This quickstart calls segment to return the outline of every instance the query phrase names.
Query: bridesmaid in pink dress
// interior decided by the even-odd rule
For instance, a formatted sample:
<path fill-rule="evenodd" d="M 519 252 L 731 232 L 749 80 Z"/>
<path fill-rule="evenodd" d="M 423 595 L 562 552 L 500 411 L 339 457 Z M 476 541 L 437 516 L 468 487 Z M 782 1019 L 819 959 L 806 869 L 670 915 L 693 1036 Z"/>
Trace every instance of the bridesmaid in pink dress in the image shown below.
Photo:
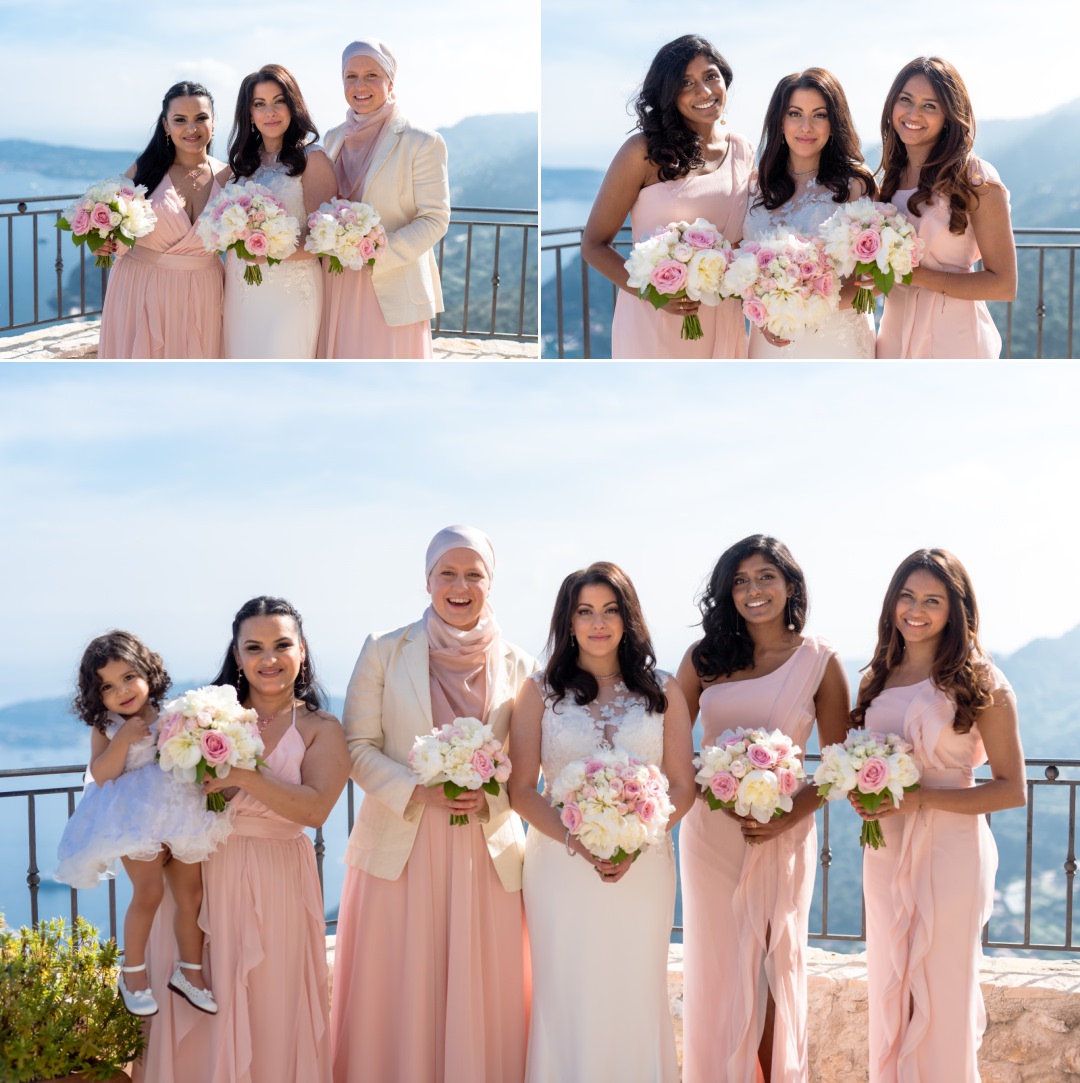
<path fill-rule="evenodd" d="M 882 116 L 883 166 L 882 200 L 893 203 L 914 222 L 926 248 L 921 265 L 915 268 L 910 286 L 897 284 L 886 298 L 877 343 L 877 358 L 931 359 L 950 358 L 999 358 L 1002 342 L 985 302 L 1014 300 L 1016 292 L 1016 258 L 1007 191 L 992 165 L 974 156 L 975 123 L 967 90 L 956 68 L 939 57 L 919 57 L 904 67 L 893 82 Z M 973 264 L 981 258 L 983 270 L 973 270 Z"/>
<path fill-rule="evenodd" d="M 814 811 L 819 803 L 813 786 L 806 783 L 795 797 L 792 811 L 764 825 L 698 801 L 681 828 L 680 848 L 684 917 L 684 1037 L 683 1080 L 687 1083 L 805 1083 L 808 1073 L 805 948 L 817 857 Z M 801 635 L 808 605 L 804 576 L 785 545 L 770 537 L 756 534 L 735 544 L 720 557 L 701 601 L 705 637 L 688 650 L 677 674 L 693 715 L 700 707 L 703 744 L 713 743 L 724 730 L 749 725 L 781 730 L 804 750 L 817 722 L 819 744 L 843 740 L 850 702 L 847 681 L 835 651 L 823 639 Z"/>
<path fill-rule="evenodd" d="M 340 197 L 370 204 L 380 214 L 389 245 L 372 267 L 326 275 L 318 356 L 322 358 L 420 359 L 433 357 L 430 321 L 443 307 L 438 265 L 432 249 L 447 232 L 450 214 L 446 146 L 440 134 L 413 126 L 399 110 L 392 87 L 398 64 L 388 45 L 379 39 L 352 42 L 342 53 L 342 78 L 348 109 L 345 122 L 326 134 L 326 149 L 334 165 Z"/>
<path fill-rule="evenodd" d="M 612 358 L 746 358 L 746 330 L 739 301 L 725 301 L 713 308 L 688 299 L 674 300 L 658 311 L 629 287 L 624 255 L 612 246 L 629 213 L 633 240 L 638 241 L 671 222 L 703 218 L 714 224 L 733 245 L 741 239 L 754 154 L 748 139 L 726 130 L 723 113 L 733 73 L 727 62 L 707 40 L 687 34 L 663 46 L 652 61 L 636 103 L 639 131 L 621 147 L 605 176 L 582 237 L 582 258 L 619 288 L 612 328 Z M 682 318 L 696 311 L 705 335 L 694 341 L 681 339 Z"/>
<path fill-rule="evenodd" d="M 880 819 L 886 847 L 864 850 L 863 880 L 866 916 L 869 1008 L 870 1083 L 924 1083 L 928 1080 L 978 1083 L 977 1054 L 987 1019 L 978 980 L 981 931 L 992 910 L 997 850 L 984 814 L 1025 804 L 1025 770 L 1014 694 L 1003 674 L 992 665 L 978 642 L 978 611 L 970 579 L 958 558 L 942 549 L 917 550 L 900 565 L 890 583 L 882 610 L 875 653 L 860 687 L 852 723 L 872 731 L 899 733 L 912 743 L 921 774 L 921 787 L 905 795 L 898 810 L 888 801 L 873 815 L 852 804 L 864 819 Z M 972 769 L 989 761 L 993 780 L 976 787 Z"/>
<path fill-rule="evenodd" d="M 203 960 L 220 1008 L 216 1016 L 203 1015 L 163 988 L 169 967 L 154 960 L 171 960 L 170 925 L 159 916 L 150 942 L 151 983 L 162 1009 L 150 1024 L 149 1044 L 136 1077 L 152 1083 L 329 1083 L 331 1072 L 325 920 L 313 846 L 303 828 L 320 826 L 337 801 L 347 779 L 347 750 L 339 721 L 318 707 L 324 695 L 316 680 L 299 613 L 282 598 L 258 597 L 243 605 L 233 623 L 233 636 L 215 684 L 234 686 L 243 705 L 257 710 L 267 766 L 255 771 L 233 769 L 225 779 L 206 779 L 204 793 L 225 791 L 236 809 L 233 835 L 204 867 L 204 899 L 200 922 L 207 936 Z"/>
<path fill-rule="evenodd" d="M 334 1082 L 521 1083 L 525 1069 L 529 982 L 521 885 L 525 833 L 504 788 L 496 798 L 474 790 L 448 800 L 441 786 L 420 786 L 406 761 L 416 737 L 460 717 L 480 717 L 506 742 L 515 693 L 536 666 L 533 658 L 503 640 L 488 601 L 495 556 L 489 538 L 474 527 L 451 526 L 434 535 L 426 554 L 426 578 L 432 603 L 418 623 L 367 638 L 348 687 L 343 721 L 355 780 L 365 793 L 348 845 L 336 946 L 332 1022 Z M 450 815 L 468 814 L 469 823 L 452 827 Z"/>
<path fill-rule="evenodd" d="M 159 119 L 149 144 L 126 175 L 147 188 L 158 223 L 130 249 L 123 248 L 108 281 L 101 320 L 98 356 L 105 359 L 221 358 L 222 352 L 223 265 L 219 258 L 206 252 L 196 235 L 194 223 L 205 206 L 218 190 L 215 174 L 223 165 L 207 155 L 213 132 L 213 101 L 207 89 L 199 83 L 179 82 L 167 90 Z M 117 247 L 112 241 L 98 251 L 113 254 Z"/>

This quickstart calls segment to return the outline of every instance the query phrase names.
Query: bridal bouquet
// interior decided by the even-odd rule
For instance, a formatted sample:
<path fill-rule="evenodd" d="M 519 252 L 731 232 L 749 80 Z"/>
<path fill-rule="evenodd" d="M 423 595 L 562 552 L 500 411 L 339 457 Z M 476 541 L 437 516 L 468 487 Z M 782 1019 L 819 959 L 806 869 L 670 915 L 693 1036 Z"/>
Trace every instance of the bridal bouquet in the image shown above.
<path fill-rule="evenodd" d="M 695 777 L 711 809 L 728 808 L 743 817 L 750 816 L 763 824 L 792 810 L 792 797 L 806 776 L 800 757 L 802 749 L 781 731 L 739 727 L 721 734 L 716 744 L 704 746 L 694 762 L 699 769 Z"/>
<path fill-rule="evenodd" d="M 551 786 L 552 805 L 561 810 L 561 821 L 570 833 L 579 838 L 593 856 L 618 864 L 645 846 L 661 843 L 674 808 L 668 796 L 667 780 L 656 765 L 647 765 L 619 750 L 598 752 L 584 760 L 573 761 L 564 768 Z"/>
<path fill-rule="evenodd" d="M 494 796 L 509 777 L 512 765 L 501 743 L 494 735 L 492 727 L 472 717 L 459 717 L 449 724 L 417 737 L 408 755 L 410 768 L 424 786 L 442 785 L 446 796 L 452 799 L 467 791 L 481 789 Z M 470 820 L 467 814 L 451 813 L 451 825 L 467 824 Z"/>
<path fill-rule="evenodd" d="M 206 775 L 217 778 L 227 777 L 233 767 L 252 769 L 263 765 L 264 744 L 258 730 L 257 715 L 254 710 L 242 708 L 238 701 L 236 689 L 230 685 L 202 687 L 165 703 L 158 720 L 157 745 L 159 767 L 182 781 L 201 784 Z M 222 812 L 227 805 L 222 793 L 207 795 L 206 805 L 209 810 Z"/>
<path fill-rule="evenodd" d="M 93 185 L 65 210 L 56 224 L 58 229 L 72 231 L 75 245 L 87 244 L 93 254 L 110 239 L 132 248 L 137 238 L 150 234 L 157 221 L 144 185 L 136 185 L 126 177 L 115 177 Z M 96 256 L 95 265 L 99 267 L 112 268 L 114 256 Z"/>
<path fill-rule="evenodd" d="M 716 226 L 701 217 L 692 222 L 673 222 L 635 244 L 625 265 L 629 276 L 628 284 L 655 307 L 660 308 L 673 298 L 687 297 L 711 307 L 717 306 L 725 298 L 724 278 L 733 257 L 730 244 Z M 697 313 L 683 317 L 681 338 L 688 341 L 704 337 Z"/>
<path fill-rule="evenodd" d="M 886 296 L 898 277 L 905 284 L 910 284 L 913 270 L 919 265 L 924 245 L 911 222 L 892 205 L 864 197 L 840 207 L 819 229 L 826 253 L 833 262 L 839 277 L 847 277 L 854 273 L 862 275 L 872 273 L 877 287 Z M 873 291 L 865 287 L 859 287 L 851 306 L 860 314 L 874 311 Z"/>
<path fill-rule="evenodd" d="M 222 253 L 234 248 L 239 258 L 250 259 L 264 256 L 269 266 L 278 263 L 296 250 L 299 234 L 299 224 L 267 187 L 251 180 L 227 184 L 222 192 L 208 203 L 198 220 L 197 234 L 207 252 Z M 260 285 L 262 281 L 261 267 L 257 264 L 248 264 L 243 277 L 249 285 Z"/>
<path fill-rule="evenodd" d="M 309 216 L 307 224 L 309 232 L 304 247 L 318 257 L 329 256 L 329 273 L 341 274 L 345 268 L 358 270 L 365 266 L 371 266 L 386 248 L 387 238 L 378 213 L 368 204 L 336 198 L 322 204 Z"/>
<path fill-rule="evenodd" d="M 742 297 L 744 315 L 754 326 L 763 327 L 779 338 L 793 340 L 819 328 L 830 315 L 838 309 L 839 300 L 837 276 L 821 241 L 780 231 L 759 240 L 744 242 L 737 253 L 725 280 L 729 293 Z"/>
<path fill-rule="evenodd" d="M 813 776 L 820 797 L 830 801 L 845 798 L 853 791 L 857 796 L 860 804 L 866 811 L 875 812 L 887 798 L 898 808 L 904 793 L 918 788 L 920 772 L 911 754 L 912 745 L 896 734 L 879 734 L 863 730 L 853 730 L 842 744 L 827 745 L 821 752 L 821 762 Z M 869 845 L 876 849 L 886 844 L 878 821 L 864 821 L 860 837 L 861 846 Z"/>

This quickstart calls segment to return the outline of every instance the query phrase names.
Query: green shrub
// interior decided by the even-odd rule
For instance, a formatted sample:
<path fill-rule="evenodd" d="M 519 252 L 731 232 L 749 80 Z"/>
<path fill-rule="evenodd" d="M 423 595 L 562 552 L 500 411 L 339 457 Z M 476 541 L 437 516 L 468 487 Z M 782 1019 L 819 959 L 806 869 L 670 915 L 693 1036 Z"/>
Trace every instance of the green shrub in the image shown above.
<path fill-rule="evenodd" d="M 62 919 L 52 919 L 15 932 L 7 928 L 0 916 L 0 1078 L 7 1083 L 22 1083 L 59 1078 L 82 1071 L 88 1079 L 108 1079 L 141 1054 L 145 1041 L 140 1022 L 126 1011 L 114 988 L 119 952 L 115 940 L 100 941 L 97 930 L 80 916 L 69 931 Z"/>

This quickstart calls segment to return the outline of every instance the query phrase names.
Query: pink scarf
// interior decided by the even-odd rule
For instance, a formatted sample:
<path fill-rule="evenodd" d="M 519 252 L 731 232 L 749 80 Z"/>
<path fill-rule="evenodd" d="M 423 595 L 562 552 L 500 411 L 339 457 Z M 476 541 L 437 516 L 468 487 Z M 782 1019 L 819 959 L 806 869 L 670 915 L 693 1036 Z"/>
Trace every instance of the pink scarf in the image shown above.
<path fill-rule="evenodd" d="M 343 197 L 351 200 L 360 198 L 376 148 L 398 114 L 397 106 L 392 93 L 387 100 L 376 112 L 368 114 L 358 114 L 351 109 L 347 111 L 344 143 L 334 165 L 340 191 Z"/>
<path fill-rule="evenodd" d="M 432 715 L 435 728 L 450 723 L 457 717 L 475 717 L 484 722 L 491 708 L 502 650 L 501 632 L 487 604 L 476 626 L 468 631 L 458 630 L 438 616 L 430 606 L 425 610 L 424 619 L 429 651 L 429 668 Z"/>

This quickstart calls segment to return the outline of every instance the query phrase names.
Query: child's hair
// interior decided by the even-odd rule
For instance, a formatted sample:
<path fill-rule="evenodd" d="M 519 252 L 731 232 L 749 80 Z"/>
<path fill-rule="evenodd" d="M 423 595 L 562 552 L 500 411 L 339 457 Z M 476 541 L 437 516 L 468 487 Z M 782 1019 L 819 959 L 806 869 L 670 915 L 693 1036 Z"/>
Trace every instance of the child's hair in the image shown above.
<path fill-rule="evenodd" d="M 106 728 L 107 711 L 103 702 L 100 689 L 101 681 L 98 671 L 111 661 L 116 660 L 128 663 L 149 685 L 149 701 L 158 708 L 171 682 L 160 655 L 150 650 L 133 634 L 118 629 L 93 639 L 85 650 L 79 666 L 77 693 L 73 701 L 73 708 L 76 715 L 89 725 L 104 733 Z"/>

